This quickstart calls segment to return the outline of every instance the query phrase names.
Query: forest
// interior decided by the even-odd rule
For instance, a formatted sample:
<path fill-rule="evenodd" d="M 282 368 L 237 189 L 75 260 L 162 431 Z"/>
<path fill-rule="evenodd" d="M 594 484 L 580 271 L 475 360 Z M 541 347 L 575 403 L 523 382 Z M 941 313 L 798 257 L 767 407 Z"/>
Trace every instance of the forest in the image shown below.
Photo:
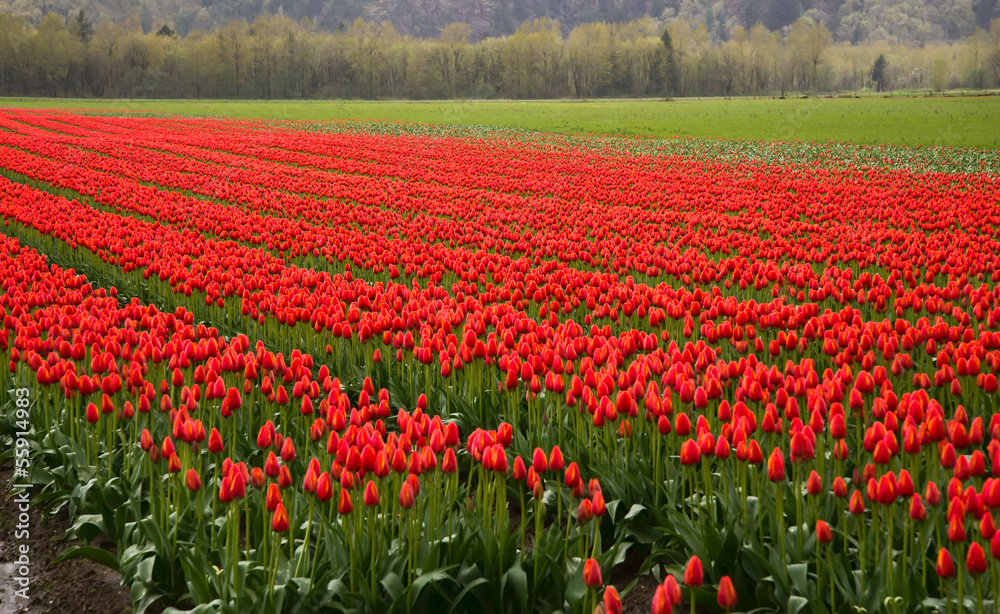
<path fill-rule="evenodd" d="M 669 14 L 666 19 L 645 17 L 622 22 L 584 22 L 571 27 L 544 15 L 523 22 L 508 35 L 484 35 L 468 22 L 448 23 L 432 36 L 407 35 L 391 21 L 358 17 L 329 31 L 307 16 L 295 19 L 280 8 L 275 14 L 266 11 L 180 32 L 177 21 L 151 22 L 134 8 L 122 19 L 92 16 L 83 9 L 63 14 L 53 10 L 39 17 L 28 13 L 0 12 L 0 95 L 51 97 L 289 99 L 332 98 L 366 99 L 667 97 L 748 95 L 779 96 L 794 93 L 874 92 L 900 90 L 987 89 L 1000 85 L 1000 18 L 994 17 L 982 27 L 975 25 L 974 12 L 966 36 L 922 41 L 885 34 L 846 40 L 821 20 L 802 14 L 789 24 L 772 30 L 762 19 L 748 24 L 728 23 L 724 37 L 705 15 Z"/>

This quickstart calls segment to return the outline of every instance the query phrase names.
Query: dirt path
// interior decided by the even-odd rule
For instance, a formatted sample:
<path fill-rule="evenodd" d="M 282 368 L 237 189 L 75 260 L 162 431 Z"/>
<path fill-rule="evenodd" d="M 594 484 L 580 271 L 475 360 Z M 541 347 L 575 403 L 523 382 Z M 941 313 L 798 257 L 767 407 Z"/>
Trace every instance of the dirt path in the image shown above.
<path fill-rule="evenodd" d="M 23 518 L 18 495 L 7 489 L 12 473 L 9 467 L 0 470 L 0 614 L 28 613 L 32 614 L 97 612 L 111 614 L 131 612 L 131 600 L 128 588 L 120 586 L 120 577 L 118 573 L 88 560 L 75 559 L 55 564 L 52 560 L 73 543 L 60 541 L 70 525 L 65 510 L 47 520 L 40 510 L 28 509 L 26 524 L 20 522 Z M 16 562 L 26 547 L 29 564 L 25 570 Z M 24 570 L 29 581 L 26 594 L 19 582 Z"/>

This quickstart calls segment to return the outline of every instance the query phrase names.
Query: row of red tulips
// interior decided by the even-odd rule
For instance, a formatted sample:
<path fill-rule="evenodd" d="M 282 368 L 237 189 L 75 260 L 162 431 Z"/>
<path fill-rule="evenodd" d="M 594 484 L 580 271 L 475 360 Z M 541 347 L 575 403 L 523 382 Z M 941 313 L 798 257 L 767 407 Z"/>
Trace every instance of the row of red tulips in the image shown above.
<path fill-rule="evenodd" d="M 285 232 L 371 242 L 373 233 L 394 232 L 394 206 L 356 209 L 381 221 L 362 230 L 342 229 L 325 236 L 317 192 L 343 172 L 402 177 L 487 234 L 514 221 L 470 204 L 475 189 L 554 207 L 523 221 L 543 245 L 558 246 L 565 228 L 541 223 L 567 208 L 575 188 L 597 199 L 587 214 L 616 215 L 645 205 L 597 191 L 581 171 L 599 165 L 599 176 L 651 161 L 589 154 L 582 166 L 570 167 L 571 151 L 541 152 L 562 162 L 534 175 L 539 154 L 521 143 L 510 152 L 513 195 L 475 167 L 482 144 L 406 138 L 327 137 L 228 125 L 247 137 L 237 153 L 220 150 L 217 125 L 185 139 L 170 139 L 178 121 L 80 119 L 73 124 L 23 114 L 5 125 L 12 131 L 1 162 L 16 180 L 90 196 L 99 208 L 5 181 L 0 206 L 8 231 L 95 278 L 175 311 L 63 293 L 57 284 L 5 306 L 12 373 L 22 382 L 29 367 L 39 401 L 38 428 L 65 433 L 98 477 L 140 480 L 153 520 L 141 529 L 203 545 L 229 574 L 217 590 L 188 587 L 194 603 L 256 586 L 269 596 L 291 589 L 300 573 L 343 579 L 352 601 L 372 607 L 402 593 L 383 584 L 394 573 L 408 588 L 448 584 L 440 570 L 469 563 L 450 549 L 462 535 L 488 535 L 481 585 L 515 586 L 504 598 L 527 603 L 544 608 L 548 584 L 559 606 L 587 607 L 585 560 L 595 558 L 609 571 L 624 548 L 647 551 L 646 565 L 667 579 L 654 604 L 678 604 L 667 569 L 697 554 L 719 589 L 719 606 L 778 604 L 791 609 L 812 598 L 828 610 L 895 599 L 933 600 L 950 594 L 950 583 L 925 574 L 943 546 L 967 560 L 954 583 L 963 604 L 965 583 L 996 589 L 995 573 L 979 579 L 994 540 L 998 483 L 985 475 L 996 469 L 1000 420 L 993 407 L 1000 361 L 992 283 L 972 287 L 970 279 L 995 272 L 989 238 L 962 259 L 944 255 L 944 245 L 973 243 L 975 234 L 941 226 L 889 199 L 861 204 L 884 209 L 883 240 L 900 239 L 899 220 L 908 215 L 924 251 L 864 243 L 824 217 L 815 231 L 848 239 L 841 246 L 811 255 L 789 247 L 814 230 L 786 223 L 784 242 L 749 240 L 738 257 L 706 257 L 714 241 L 659 201 L 668 224 L 688 225 L 690 248 L 659 255 L 683 266 L 665 275 L 690 287 L 643 284 L 568 261 L 528 270 L 529 258 L 443 246 L 436 238 L 405 255 L 415 262 L 450 253 L 450 290 L 428 268 L 404 285 L 382 279 L 377 265 L 361 263 L 357 276 L 305 271 L 263 248 Z M 268 208 L 266 216 L 176 193 L 237 168 L 234 185 L 268 185 L 259 198 L 315 184 L 298 209 Z M 637 272 L 652 236 L 616 218 L 606 229 L 589 228 L 597 248 Z M 984 176 L 936 177 L 930 207 L 968 206 L 969 197 L 951 184 L 989 186 Z M 861 183 L 857 175 L 798 170 L 817 181 L 808 198 Z M 399 146 L 425 143 L 439 160 L 460 151 L 464 166 L 431 161 L 422 172 Z M 168 170 L 171 154 L 190 157 L 185 167 L 154 179 L 135 163 L 150 148 L 150 168 Z M 704 180 L 705 164 L 672 160 L 680 186 Z M 212 223 L 253 230 L 245 246 L 225 240 Z M 691 210 L 693 215 L 734 206 L 731 189 Z M 716 168 L 739 186 L 751 164 Z M 434 205 L 408 202 L 416 217 L 439 219 Z M 333 162 L 321 156 L 332 152 L 379 162 Z M 470 184 L 447 198 L 430 189 L 462 182 Z M 720 216 L 716 238 L 731 238 L 728 216 Z M 107 134 L 84 149 L 77 141 L 99 129 Z M 751 299 L 770 287 L 779 298 L 762 304 Z M 785 224 L 777 209 L 763 207 L 761 216 Z M 914 185 L 925 177 L 881 171 Z M 766 190 L 772 169 L 753 167 Z M 217 322 L 228 334 L 194 323 L 196 318 Z M 610 589 L 602 606 L 614 611 L 617 591 Z M 574 170 L 581 183 L 549 179 Z M 413 588 L 403 601 L 431 599 Z M 466 605 L 474 592 L 447 595 Z M 430 230 L 415 223 L 402 236 Z M 186 172 L 210 179 L 187 184 Z M 482 267 L 477 282 L 463 270 Z M 821 274 L 807 262 L 825 259 Z M 520 515 L 513 531 L 507 508 Z M 570 215 L 568 226 L 592 222 Z M 635 238 L 634 250 L 615 237 Z M 213 497 L 196 495 L 211 483 Z"/>

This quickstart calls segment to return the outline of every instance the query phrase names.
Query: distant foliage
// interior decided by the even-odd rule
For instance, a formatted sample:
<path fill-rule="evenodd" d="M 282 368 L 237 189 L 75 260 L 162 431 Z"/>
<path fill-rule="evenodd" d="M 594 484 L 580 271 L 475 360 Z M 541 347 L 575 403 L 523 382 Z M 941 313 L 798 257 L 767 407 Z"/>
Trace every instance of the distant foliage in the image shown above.
<path fill-rule="evenodd" d="M 260 13 L 250 21 L 236 17 L 220 26 L 191 29 L 178 20 L 151 23 L 135 10 L 120 22 L 105 18 L 95 23 L 88 12 L 75 11 L 69 19 L 50 11 L 36 24 L 30 16 L 0 12 L 0 95 L 121 98 L 209 98 L 268 99 L 347 98 L 374 99 L 633 97 L 817 94 L 841 91 L 913 89 L 990 88 L 1000 83 L 1000 17 L 959 42 L 912 45 L 889 41 L 867 42 L 862 25 L 828 27 L 824 21 L 803 16 L 774 32 L 761 21 L 729 27 L 723 41 L 713 34 L 723 13 L 716 10 L 706 24 L 685 18 L 686 8 L 666 21 L 646 18 L 621 23 L 585 22 L 570 28 L 550 16 L 537 16 L 522 22 L 510 35 L 480 38 L 480 18 L 448 24 L 429 37 L 408 36 L 393 21 L 356 18 L 331 33 L 318 28 L 315 20 L 299 21 L 286 14 Z M 836 29 L 860 28 L 857 45 L 837 41 Z M 742 14 L 755 18 L 762 16 L 745 7 Z"/>
<path fill-rule="evenodd" d="M 678 18 L 704 24 L 711 40 L 725 43 L 737 25 L 747 29 L 758 23 L 772 31 L 788 27 L 802 16 L 826 26 L 838 41 L 867 42 L 877 40 L 916 43 L 961 39 L 972 34 L 976 27 L 987 29 L 991 20 L 1000 16 L 999 0 L 614 0 L 301 0 L 283 3 L 259 0 L 94 0 L 84 3 L 79 0 L 0 0 L 0 11 L 26 16 L 36 27 L 48 11 L 72 19 L 83 7 L 95 23 L 107 19 L 121 23 L 134 16 L 145 32 L 155 31 L 165 23 L 182 36 L 195 29 L 214 29 L 236 19 L 250 23 L 263 13 L 279 12 L 296 22 L 308 21 L 315 28 L 331 32 L 344 31 L 359 17 L 375 22 L 390 21 L 401 34 L 417 37 L 436 37 L 447 24 L 458 21 L 468 24 L 474 39 L 512 35 L 522 23 L 544 18 L 560 22 L 564 35 L 581 24 L 595 22 L 620 23 L 647 17 L 665 23 Z"/>

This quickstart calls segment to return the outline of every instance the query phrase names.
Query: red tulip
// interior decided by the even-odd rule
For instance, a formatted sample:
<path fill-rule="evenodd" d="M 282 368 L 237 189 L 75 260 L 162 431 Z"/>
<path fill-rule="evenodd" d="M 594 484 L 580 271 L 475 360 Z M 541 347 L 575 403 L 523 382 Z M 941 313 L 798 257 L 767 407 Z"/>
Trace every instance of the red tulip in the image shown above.
<path fill-rule="evenodd" d="M 608 614 L 622 614 L 622 602 L 621 597 L 618 596 L 618 591 L 612 586 L 608 586 L 604 591 L 604 611 Z"/>
<path fill-rule="evenodd" d="M 964 525 L 963 519 L 960 514 L 956 513 L 950 515 L 948 519 L 947 537 L 950 542 L 962 542 L 966 541 L 966 531 Z"/>
<path fill-rule="evenodd" d="M 808 478 L 806 484 L 807 493 L 812 496 L 819 496 L 822 492 L 822 481 L 818 473 L 813 469 Z"/>
<path fill-rule="evenodd" d="M 688 466 L 696 464 L 700 462 L 701 456 L 700 448 L 695 441 L 691 439 L 687 439 L 682 444 L 680 454 L 680 459 L 682 464 Z"/>
<path fill-rule="evenodd" d="M 279 502 L 273 514 L 271 526 L 273 531 L 278 532 L 284 532 L 289 530 L 289 519 L 284 504 Z"/>
<path fill-rule="evenodd" d="M 553 471 L 562 471 L 566 466 L 563 460 L 562 450 L 559 449 L 559 446 L 552 446 L 552 450 L 549 454 L 549 468 Z"/>
<path fill-rule="evenodd" d="M 852 493 L 848 506 L 849 512 L 853 515 L 859 515 L 865 512 L 864 502 L 860 491 L 856 490 Z"/>
<path fill-rule="evenodd" d="M 342 489 L 340 492 L 338 504 L 338 513 L 341 515 L 349 515 L 353 510 L 353 503 L 348 489 Z"/>
<path fill-rule="evenodd" d="M 278 504 L 282 501 L 281 492 L 277 484 L 271 483 L 268 487 L 265 501 L 265 505 L 268 511 L 274 512 Z"/>
<path fill-rule="evenodd" d="M 317 499 L 321 502 L 325 502 L 331 500 L 333 496 L 333 487 L 329 473 L 323 472 L 318 479 L 316 487 L 316 493 Z"/>
<path fill-rule="evenodd" d="M 911 497 L 911 501 L 909 511 L 910 518 L 917 521 L 923 521 L 926 517 L 926 510 L 919 494 L 913 494 Z"/>
<path fill-rule="evenodd" d="M 188 489 L 193 492 L 200 490 L 202 486 L 202 481 L 198 472 L 194 469 L 189 469 L 186 475 L 186 484 Z"/>
<path fill-rule="evenodd" d="M 966 556 L 966 567 L 970 574 L 977 575 L 984 573 L 987 569 L 987 562 L 985 557 L 985 553 L 981 545 L 977 542 L 973 542 L 968 548 Z"/>
<path fill-rule="evenodd" d="M 651 605 L 651 614 L 672 614 L 672 605 L 665 584 L 661 584 L 655 589 Z"/>
<path fill-rule="evenodd" d="M 938 553 L 936 564 L 936 572 L 939 577 L 944 578 L 951 578 L 955 573 L 954 565 L 950 553 L 945 548 L 941 548 Z"/>
<path fill-rule="evenodd" d="M 585 561 L 583 569 L 583 575 L 586 586 L 593 588 L 601 586 L 603 582 L 600 568 L 596 559 L 590 558 Z"/>
<path fill-rule="evenodd" d="M 400 490 L 399 499 L 399 503 L 402 508 L 408 509 L 414 505 L 415 501 L 414 492 L 409 482 L 404 482 Z M 377 491 L 375 497 L 375 503 L 368 503 L 368 498 L 367 487 L 366 489 L 366 500 L 365 498 L 366 505 L 373 505 L 377 504 Z M 369 484 L 373 484 L 370 481 Z"/>
<path fill-rule="evenodd" d="M 818 520 L 816 524 L 816 532 L 817 540 L 821 543 L 830 543 L 833 539 L 832 531 L 828 523 L 822 520 Z"/>
<path fill-rule="evenodd" d="M 720 606 L 728 611 L 736 606 L 737 602 L 737 596 L 732 582 L 729 576 L 724 576 L 720 579 L 717 597 L 717 601 Z"/>
<path fill-rule="evenodd" d="M 703 568 L 700 559 L 696 556 L 692 556 L 686 566 L 684 573 L 684 585 L 694 588 L 697 588 L 701 586 L 703 582 Z"/>
<path fill-rule="evenodd" d="M 775 447 L 767 462 L 768 477 L 770 481 L 774 482 L 785 481 L 785 471 L 784 458 L 780 449 Z"/>
<path fill-rule="evenodd" d="M 364 492 L 363 499 L 365 506 L 370 507 L 378 505 L 379 501 L 379 493 L 374 481 L 369 480 L 366 485 Z"/>
<path fill-rule="evenodd" d="M 673 575 L 667 575 L 663 585 L 666 590 L 667 595 L 672 605 L 679 605 L 683 600 L 683 596 L 679 585 L 676 579 Z"/>

